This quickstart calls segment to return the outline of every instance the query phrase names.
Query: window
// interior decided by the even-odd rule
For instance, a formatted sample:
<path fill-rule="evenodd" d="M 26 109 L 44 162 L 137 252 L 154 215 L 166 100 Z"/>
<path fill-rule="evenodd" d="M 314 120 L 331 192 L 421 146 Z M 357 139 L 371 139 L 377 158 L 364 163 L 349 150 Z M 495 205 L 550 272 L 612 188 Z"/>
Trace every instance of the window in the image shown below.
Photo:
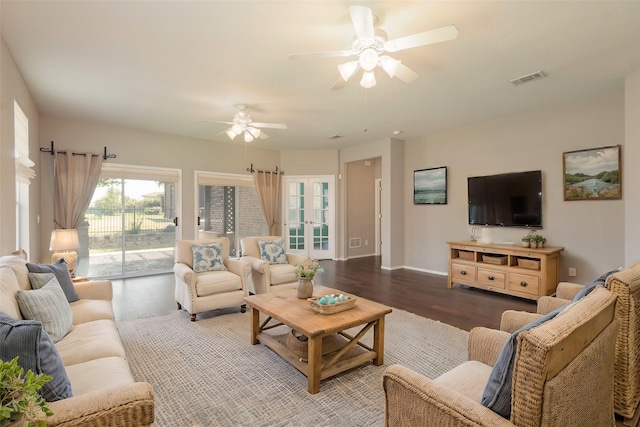
<path fill-rule="evenodd" d="M 18 104 L 14 99 L 14 130 L 15 164 L 16 192 L 15 196 L 16 208 L 16 247 L 25 250 L 29 255 L 29 190 L 30 180 L 35 177 L 35 173 L 32 168 L 34 164 L 29 158 L 29 130 L 28 119 Z"/>
<path fill-rule="evenodd" d="M 240 256 L 240 239 L 247 236 L 268 235 L 268 229 L 260 205 L 252 178 L 239 175 L 221 174 L 202 172 L 196 172 L 198 188 L 198 232 L 207 232 L 207 235 L 218 237 L 228 237 L 230 241 L 230 256 L 235 257 Z"/>

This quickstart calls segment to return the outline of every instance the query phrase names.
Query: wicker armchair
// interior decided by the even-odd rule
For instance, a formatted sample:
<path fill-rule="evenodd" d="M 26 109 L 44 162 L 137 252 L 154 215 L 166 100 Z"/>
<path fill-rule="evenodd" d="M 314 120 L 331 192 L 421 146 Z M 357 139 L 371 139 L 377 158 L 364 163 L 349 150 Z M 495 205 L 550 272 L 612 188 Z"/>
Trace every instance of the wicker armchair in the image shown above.
<path fill-rule="evenodd" d="M 628 420 L 624 423 L 636 426 L 640 413 L 639 407 L 640 399 L 640 260 L 630 267 L 615 273 L 608 277 L 606 285 L 609 290 L 617 295 L 616 318 L 619 322 L 620 326 L 616 344 L 614 388 L 614 405 L 616 413 Z M 542 297 L 538 302 L 537 311 L 541 314 L 545 314 L 561 306 L 568 304 L 583 286 L 574 283 L 562 282 L 558 285 L 555 297 Z M 532 319 L 536 314 L 508 311 L 502 315 L 501 329 L 508 331 L 515 330 Z"/>
<path fill-rule="evenodd" d="M 588 296 L 546 323 L 519 334 L 513 372 L 510 419 L 503 418 L 480 403 L 483 391 L 500 350 L 510 335 L 506 332 L 474 327 L 469 336 L 468 361 L 433 380 L 427 378 L 403 366 L 395 365 L 388 368 L 383 375 L 383 386 L 385 394 L 385 426 L 443 425 L 458 426 L 614 426 L 613 397 L 613 356 L 618 323 L 614 318 L 616 296 L 600 286 Z"/>

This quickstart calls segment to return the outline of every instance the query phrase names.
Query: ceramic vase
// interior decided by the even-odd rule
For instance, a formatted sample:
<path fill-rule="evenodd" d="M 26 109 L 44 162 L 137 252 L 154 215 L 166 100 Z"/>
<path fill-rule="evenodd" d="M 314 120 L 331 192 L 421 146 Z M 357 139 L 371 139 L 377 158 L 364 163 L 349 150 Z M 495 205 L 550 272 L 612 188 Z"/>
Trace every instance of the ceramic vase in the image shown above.
<path fill-rule="evenodd" d="M 313 295 L 313 282 L 311 278 L 298 278 L 297 298 L 304 299 L 311 298 Z"/>

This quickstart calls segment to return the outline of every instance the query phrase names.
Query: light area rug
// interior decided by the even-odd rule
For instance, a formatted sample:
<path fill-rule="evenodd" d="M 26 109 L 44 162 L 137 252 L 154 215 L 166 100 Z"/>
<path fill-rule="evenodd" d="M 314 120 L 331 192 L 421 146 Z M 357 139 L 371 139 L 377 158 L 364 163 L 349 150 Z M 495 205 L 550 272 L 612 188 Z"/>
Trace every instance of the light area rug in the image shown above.
<path fill-rule="evenodd" d="M 151 383 L 155 393 L 155 427 L 260 426 L 384 426 L 384 393 L 382 387 L 382 373 L 391 364 L 402 364 L 430 378 L 434 378 L 465 361 L 468 333 L 452 326 L 397 309 L 386 316 L 384 366 L 367 364 L 322 381 L 319 393 L 312 395 L 307 392 L 307 377 L 262 344 L 250 345 L 250 313 L 240 313 L 238 308 L 199 314 L 197 322 L 191 322 L 187 313 L 182 311 L 163 316 L 118 322 L 118 327 L 134 379 Z M 371 346 L 372 329 L 362 340 Z"/>

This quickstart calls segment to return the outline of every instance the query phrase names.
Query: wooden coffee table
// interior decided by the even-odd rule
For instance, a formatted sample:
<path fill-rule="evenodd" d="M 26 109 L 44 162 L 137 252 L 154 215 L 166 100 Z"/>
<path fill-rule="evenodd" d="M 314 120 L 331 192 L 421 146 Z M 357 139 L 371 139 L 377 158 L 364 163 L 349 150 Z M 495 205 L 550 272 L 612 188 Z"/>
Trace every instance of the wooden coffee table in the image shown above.
<path fill-rule="evenodd" d="M 372 361 L 374 365 L 382 365 L 384 360 L 384 317 L 393 310 L 389 307 L 357 296 L 355 307 L 335 314 L 321 314 L 314 311 L 307 300 L 297 298 L 295 289 L 249 296 L 243 299 L 251 307 L 251 344 L 255 345 L 261 342 L 274 351 L 308 377 L 308 392 L 312 394 L 319 392 L 320 381 L 344 371 Z M 265 331 L 282 325 L 286 325 L 308 338 L 308 355 L 305 361 L 297 356 L 280 340 Z M 344 337 L 344 347 L 323 356 L 323 339 L 335 334 Z M 312 296 L 317 297 L 329 294 L 340 295 L 343 291 L 316 285 Z M 369 347 L 360 341 L 373 326 L 373 347 Z M 359 332 L 353 336 L 344 330 L 362 326 Z M 266 320 L 260 323 L 260 313 L 266 316 Z"/>

